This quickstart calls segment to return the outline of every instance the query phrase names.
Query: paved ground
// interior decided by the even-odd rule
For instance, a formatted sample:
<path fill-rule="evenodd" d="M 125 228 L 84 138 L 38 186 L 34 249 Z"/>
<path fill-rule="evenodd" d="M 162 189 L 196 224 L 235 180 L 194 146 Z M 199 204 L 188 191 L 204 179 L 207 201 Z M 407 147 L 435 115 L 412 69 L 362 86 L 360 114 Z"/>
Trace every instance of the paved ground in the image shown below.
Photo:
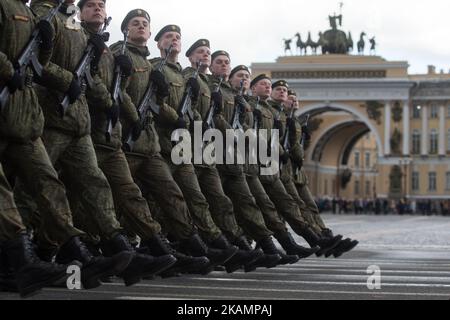
<path fill-rule="evenodd" d="M 360 240 L 361 244 L 352 252 L 338 259 L 308 258 L 295 265 L 260 270 L 247 274 L 240 272 L 230 275 L 219 272 L 215 272 L 205 277 L 194 276 L 152 281 L 145 281 L 128 289 L 119 283 L 106 284 L 96 290 L 88 291 L 72 291 L 56 289 L 46 289 L 34 299 L 222 299 L 272 299 L 276 300 L 297 299 L 437 299 L 450 300 L 450 218 L 413 216 L 341 216 L 325 215 L 325 220 L 336 232 Z M 381 290 L 369 290 L 367 286 L 368 277 L 367 270 L 369 266 L 378 266 L 381 272 Z M 15 299 L 15 295 L 0 293 L 0 299 Z"/>

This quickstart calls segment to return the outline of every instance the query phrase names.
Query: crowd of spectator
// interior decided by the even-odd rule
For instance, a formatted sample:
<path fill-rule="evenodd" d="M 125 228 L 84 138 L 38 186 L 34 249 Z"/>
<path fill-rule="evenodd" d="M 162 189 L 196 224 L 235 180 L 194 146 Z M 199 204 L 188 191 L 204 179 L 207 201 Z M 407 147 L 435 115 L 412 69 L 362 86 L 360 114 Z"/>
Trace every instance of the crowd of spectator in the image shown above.
<path fill-rule="evenodd" d="M 357 215 L 364 214 L 370 214 L 381 215 L 396 214 L 400 215 L 409 214 L 434 215 L 441 215 L 450 216 L 450 200 L 443 200 L 439 201 L 435 200 L 412 200 L 402 199 L 397 201 L 385 199 L 359 199 L 351 200 L 334 198 L 334 199 L 325 198 L 321 199 L 316 199 L 320 212 L 330 212 L 334 214 L 353 214 Z"/>

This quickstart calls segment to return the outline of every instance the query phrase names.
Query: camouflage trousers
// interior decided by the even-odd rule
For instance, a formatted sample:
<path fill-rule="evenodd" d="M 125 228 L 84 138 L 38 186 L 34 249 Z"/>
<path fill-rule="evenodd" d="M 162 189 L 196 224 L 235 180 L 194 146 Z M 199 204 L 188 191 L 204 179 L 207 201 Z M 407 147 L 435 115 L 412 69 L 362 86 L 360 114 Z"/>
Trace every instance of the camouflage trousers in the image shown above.
<path fill-rule="evenodd" d="M 147 240 L 161 232 L 161 227 L 159 223 L 153 219 L 147 201 L 142 195 L 141 191 L 133 179 L 125 154 L 121 149 L 113 150 L 96 146 L 95 150 L 99 166 L 105 175 L 111 187 L 118 219 L 125 230 L 125 232 L 131 235 L 137 235 L 143 240 Z M 71 197 L 72 208 L 76 207 L 84 212 L 76 215 L 76 222 L 80 227 L 91 235 L 98 235 L 99 231 L 86 216 L 85 210 L 78 201 L 76 194 Z M 67 181 L 64 177 L 62 181 Z"/>
<path fill-rule="evenodd" d="M 266 192 L 258 176 L 256 175 L 247 175 L 247 181 L 252 194 L 256 198 L 256 203 L 260 209 L 263 215 L 265 222 L 266 226 L 276 235 L 282 235 L 287 232 L 287 228 L 285 223 L 278 213 L 276 208 L 274 204 Z"/>
<path fill-rule="evenodd" d="M 299 195 L 303 201 L 305 205 L 304 209 L 302 211 L 307 219 L 314 227 L 320 233 L 327 228 L 320 214 L 319 210 L 310 190 L 307 184 L 295 184 L 296 189 Z"/>
<path fill-rule="evenodd" d="M 43 136 L 43 140 L 52 163 L 61 173 L 67 183 L 67 187 L 71 194 L 75 194 L 86 212 L 86 216 L 97 229 L 102 240 L 109 240 L 122 231 L 120 224 L 116 218 L 116 216 L 111 188 L 105 176 L 99 167 L 95 151 L 91 137 L 87 135 L 80 137 L 76 137 L 69 135 L 57 130 L 45 129 Z"/>
<path fill-rule="evenodd" d="M 179 241 L 185 240 L 189 238 L 197 232 L 184 197 L 182 192 L 172 176 L 169 168 L 165 161 L 159 153 L 152 155 L 143 155 L 127 153 L 126 156 L 132 176 L 141 189 L 144 197 L 149 203 L 156 203 L 160 210 L 155 210 L 154 206 L 150 206 L 155 218 L 162 226 L 164 232 L 169 234 Z"/>
<path fill-rule="evenodd" d="M 227 238 L 232 242 L 243 235 L 243 231 L 238 224 L 235 217 L 233 204 L 230 198 L 225 194 L 218 170 L 215 166 L 195 166 L 195 168 L 201 189 L 207 200 L 211 211 L 213 220 Z"/>
<path fill-rule="evenodd" d="M 302 215 L 300 210 L 296 202 L 288 192 L 284 186 L 278 174 L 271 176 L 260 176 L 261 183 L 262 183 L 266 192 L 269 197 L 273 202 L 278 212 L 281 216 L 289 224 L 296 234 L 301 236 L 304 232 L 305 228 L 308 228 L 309 226 L 307 222 Z"/>
<path fill-rule="evenodd" d="M 246 235 L 257 241 L 271 236 L 272 232 L 267 227 L 262 213 L 259 208 L 248 184 L 242 166 L 232 165 L 219 165 L 218 167 L 222 181 L 223 186 L 225 193 L 232 201 L 236 218 L 239 225 L 243 230 Z"/>
<path fill-rule="evenodd" d="M 171 160 L 170 156 L 163 156 L 171 171 L 172 176 L 181 190 L 184 196 L 190 212 L 195 224 L 196 225 L 201 236 L 207 242 L 212 242 L 222 235 L 221 231 L 215 223 L 210 212 L 209 205 L 202 191 L 193 165 L 191 164 L 174 165 Z"/>
<path fill-rule="evenodd" d="M 15 239 L 18 235 L 26 230 L 14 201 L 13 194 L 9 183 L 7 180 L 0 162 L 0 243 L 10 240 Z"/>
<path fill-rule="evenodd" d="M 53 167 L 43 143 L 41 139 L 36 140 L 23 143 L 8 142 L 4 140 L 0 140 L 0 158 L 6 170 L 16 177 L 16 184 L 14 188 L 14 197 L 23 221 L 27 228 L 36 230 L 42 228 L 44 223 L 53 240 L 59 245 L 64 243 L 74 236 L 78 236 L 84 233 L 73 226 L 72 215 L 66 195 L 65 187 L 59 179 L 57 173 Z M 41 213 L 43 218 L 36 219 L 35 213 L 38 208 Z M 7 206 L 11 206 L 10 202 Z"/>

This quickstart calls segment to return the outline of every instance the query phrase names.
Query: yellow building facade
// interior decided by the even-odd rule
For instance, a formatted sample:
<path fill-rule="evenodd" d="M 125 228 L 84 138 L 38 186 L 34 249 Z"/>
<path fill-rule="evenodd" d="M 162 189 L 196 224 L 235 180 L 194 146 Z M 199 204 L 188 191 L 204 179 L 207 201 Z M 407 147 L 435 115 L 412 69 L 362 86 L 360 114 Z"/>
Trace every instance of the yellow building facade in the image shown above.
<path fill-rule="evenodd" d="M 301 107 L 297 116 L 311 115 L 310 125 L 313 132 L 313 138 L 306 152 L 305 167 L 309 176 L 312 190 L 316 197 L 345 198 L 349 200 L 382 198 L 397 200 L 405 197 L 412 203 L 431 200 L 446 201 L 450 198 L 450 74 L 438 73 L 430 65 L 428 74 L 418 75 L 408 74 L 408 61 L 387 61 L 381 57 L 342 54 L 279 57 L 275 63 L 252 63 L 253 76 L 264 72 L 275 80 L 284 79 L 288 81 L 291 89 L 297 92 Z"/>

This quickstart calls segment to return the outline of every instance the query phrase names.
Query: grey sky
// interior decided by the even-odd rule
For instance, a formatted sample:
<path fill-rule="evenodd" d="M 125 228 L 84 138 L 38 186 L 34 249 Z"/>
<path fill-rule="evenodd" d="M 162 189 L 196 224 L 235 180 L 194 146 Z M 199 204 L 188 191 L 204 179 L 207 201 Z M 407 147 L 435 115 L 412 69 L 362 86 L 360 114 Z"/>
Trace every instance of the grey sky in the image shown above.
<path fill-rule="evenodd" d="M 114 18 L 111 27 L 111 43 L 120 39 L 119 25 L 124 17 L 131 9 L 142 8 L 148 11 L 152 18 L 152 39 L 149 47 L 153 57 L 159 55 L 153 37 L 166 24 L 177 24 L 182 28 L 183 46 L 183 56 L 180 61 L 183 66 L 188 65 L 184 53 L 193 42 L 200 38 L 208 38 L 211 42 L 212 50 L 225 49 L 232 55 L 232 65 L 243 64 L 249 65 L 253 62 L 271 62 L 284 53 L 282 39 L 293 37 L 296 32 L 300 32 L 305 41 L 309 30 L 313 33 L 313 40 L 317 41 L 317 32 L 329 29 L 328 14 L 339 13 L 339 0 L 264 0 L 250 1 L 238 0 L 216 1 L 194 0 L 183 1 L 177 0 L 150 1 L 146 0 L 108 0 L 108 13 Z M 355 44 L 363 30 L 367 33 L 366 44 L 366 55 L 368 51 L 368 38 L 375 36 L 378 44 L 377 54 L 389 60 L 404 60 L 410 63 L 410 73 L 425 73 L 429 64 L 436 65 L 438 70 L 443 69 L 448 72 L 450 68 L 450 38 L 447 34 L 449 29 L 450 1 L 438 0 L 419 1 L 415 0 L 343 0 L 344 4 L 342 12 L 344 17 L 342 30 L 351 31 Z"/>

